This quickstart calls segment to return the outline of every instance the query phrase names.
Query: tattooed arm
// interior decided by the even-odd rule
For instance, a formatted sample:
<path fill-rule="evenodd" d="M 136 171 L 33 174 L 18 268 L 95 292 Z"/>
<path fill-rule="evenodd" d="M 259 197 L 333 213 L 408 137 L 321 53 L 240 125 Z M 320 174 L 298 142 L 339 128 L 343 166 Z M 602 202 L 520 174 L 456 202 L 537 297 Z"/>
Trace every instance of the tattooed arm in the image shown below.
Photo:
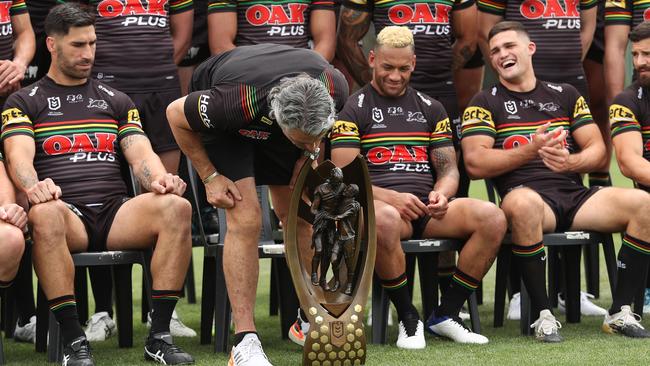
<path fill-rule="evenodd" d="M 473 55 L 477 47 L 478 33 L 478 13 L 476 5 L 474 4 L 466 8 L 452 11 L 452 24 L 455 41 L 453 47 L 453 51 L 452 70 L 455 72 L 461 69 Z"/>
<path fill-rule="evenodd" d="M 459 180 L 459 172 L 457 166 L 456 154 L 454 148 L 450 146 L 445 146 L 431 149 L 430 156 L 431 163 L 436 175 L 436 181 L 434 187 L 434 191 L 438 192 L 449 198 L 455 195 L 458 188 Z"/>
<path fill-rule="evenodd" d="M 49 178 L 39 181 L 38 176 L 33 164 L 35 153 L 35 143 L 33 137 L 22 135 L 16 135 L 4 140 L 4 144 L 8 168 L 12 179 L 17 188 L 26 193 L 29 201 L 33 205 L 46 202 L 60 198 L 62 194 L 61 189 Z"/>
<path fill-rule="evenodd" d="M 185 192 L 186 185 L 178 176 L 167 173 L 159 157 L 154 153 L 149 140 L 145 135 L 135 134 L 123 138 L 120 142 L 121 149 L 127 161 L 131 167 L 139 183 L 148 191 L 160 194 L 171 193 L 181 196 Z"/>
<path fill-rule="evenodd" d="M 371 15 L 369 12 L 356 10 L 342 6 L 337 41 L 336 52 L 337 56 L 344 64 L 359 85 L 363 86 L 371 80 L 371 72 L 367 61 L 362 49 L 358 43 L 368 31 L 371 20 Z"/>

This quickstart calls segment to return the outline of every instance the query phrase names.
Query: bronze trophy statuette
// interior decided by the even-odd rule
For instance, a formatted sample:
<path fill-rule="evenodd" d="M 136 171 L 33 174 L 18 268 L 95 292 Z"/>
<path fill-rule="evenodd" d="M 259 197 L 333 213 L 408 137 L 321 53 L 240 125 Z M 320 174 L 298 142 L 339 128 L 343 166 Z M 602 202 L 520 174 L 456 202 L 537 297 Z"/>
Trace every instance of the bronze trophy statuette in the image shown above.
<path fill-rule="evenodd" d="M 329 161 L 322 162 L 316 169 L 312 168 L 312 161 L 308 160 L 301 169 L 292 193 L 285 239 L 286 256 L 301 307 L 305 312 L 310 323 L 303 351 L 303 365 L 318 366 L 341 366 L 364 365 L 366 357 L 366 342 L 363 321 L 365 306 L 373 277 L 376 243 L 372 190 L 366 164 L 362 157 L 358 156 L 352 163 L 341 169 L 336 167 Z M 299 247 L 296 228 L 298 216 L 313 225 L 311 249 L 308 242 Z"/>

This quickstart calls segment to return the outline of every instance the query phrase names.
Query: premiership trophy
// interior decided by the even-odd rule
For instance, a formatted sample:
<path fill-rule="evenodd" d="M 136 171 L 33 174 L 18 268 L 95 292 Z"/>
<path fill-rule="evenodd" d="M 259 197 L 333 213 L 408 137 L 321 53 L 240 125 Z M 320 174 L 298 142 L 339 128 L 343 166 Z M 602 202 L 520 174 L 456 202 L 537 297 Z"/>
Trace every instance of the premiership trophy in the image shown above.
<path fill-rule="evenodd" d="M 312 168 L 312 160 L 307 160 L 301 169 L 292 193 L 285 239 L 286 258 L 300 303 L 310 323 L 310 329 L 305 335 L 305 344 L 303 350 L 303 365 L 316 366 L 341 366 L 364 365 L 366 357 L 366 342 L 363 324 L 364 310 L 373 275 L 376 243 L 372 189 L 366 164 L 360 155 L 343 169 L 338 168 L 329 160 L 322 163 L 316 169 Z M 311 248 L 298 245 L 296 229 L 298 216 L 313 225 Z"/>

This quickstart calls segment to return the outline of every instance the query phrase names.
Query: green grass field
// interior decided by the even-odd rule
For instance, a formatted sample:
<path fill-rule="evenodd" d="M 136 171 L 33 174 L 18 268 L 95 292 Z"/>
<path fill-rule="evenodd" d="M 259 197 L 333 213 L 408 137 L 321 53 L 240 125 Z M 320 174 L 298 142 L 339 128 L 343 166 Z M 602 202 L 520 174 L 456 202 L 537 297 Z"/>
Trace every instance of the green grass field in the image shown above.
<path fill-rule="evenodd" d="M 389 334 L 390 344 L 385 346 L 368 345 L 367 365 L 564 365 L 650 365 L 650 340 L 632 340 L 605 334 L 600 331 L 601 317 L 583 317 L 580 324 L 565 324 L 564 315 L 556 314 L 563 325 L 561 332 L 566 341 L 559 344 L 540 344 L 530 337 L 520 337 L 517 321 L 506 321 L 504 328 L 492 328 L 494 277 L 494 267 L 484 279 L 485 293 L 484 305 L 479 306 L 483 332 L 490 340 L 490 344 L 482 346 L 461 345 L 427 336 L 427 349 L 420 351 L 405 351 L 397 349 L 394 344 L 397 334 L 396 325 L 391 328 Z M 270 262 L 264 259 L 261 264 L 256 313 L 257 325 L 267 354 L 274 365 L 297 365 L 301 362 L 302 350 L 291 342 L 281 338 L 279 317 L 269 317 L 268 312 L 269 291 L 268 282 Z M 139 320 L 139 316 L 134 316 L 135 346 L 129 349 L 118 349 L 116 336 L 107 341 L 93 344 L 96 365 L 141 365 L 152 364 L 143 361 L 143 347 L 147 329 Z M 11 365 L 47 365 L 45 354 L 35 353 L 33 345 L 17 343 L 9 339 L 4 339 L 4 346 L 7 363 Z M 212 346 L 202 346 L 197 339 L 177 338 L 176 342 L 195 357 L 198 365 L 226 365 L 228 355 L 212 353 Z M 198 331 L 200 318 L 200 305 L 189 305 L 185 299 L 181 299 L 177 308 L 184 322 Z M 603 262 L 601 259 L 601 298 L 594 301 L 602 307 L 610 306 L 611 296 Z M 134 270 L 134 314 L 140 314 L 140 270 L 137 266 Z M 195 277 L 200 280 L 202 271 L 202 249 L 197 247 L 194 251 Z M 631 186 L 630 182 L 621 176 L 616 166 L 612 166 L 616 186 Z M 485 194 L 483 183 L 474 183 L 471 192 L 472 197 L 483 198 Z M 201 290 L 201 282 L 197 281 L 197 295 Z M 419 295 L 416 290 L 416 304 L 419 309 Z"/>

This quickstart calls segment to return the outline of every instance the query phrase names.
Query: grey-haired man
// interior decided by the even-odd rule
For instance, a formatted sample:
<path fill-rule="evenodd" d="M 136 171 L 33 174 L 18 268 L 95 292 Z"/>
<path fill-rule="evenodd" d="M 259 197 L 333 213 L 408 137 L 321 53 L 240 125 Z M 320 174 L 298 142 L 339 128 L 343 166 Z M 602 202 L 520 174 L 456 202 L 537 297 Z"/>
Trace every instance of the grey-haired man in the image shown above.
<path fill-rule="evenodd" d="M 348 86 L 343 75 L 314 51 L 279 45 L 263 44 L 239 47 L 208 59 L 194 72 L 190 86 L 190 94 L 173 102 L 167 109 L 168 119 L 177 142 L 182 150 L 191 160 L 206 187 L 207 201 L 214 206 L 226 209 L 228 228 L 224 253 L 224 270 L 235 323 L 235 336 L 231 359 L 233 365 L 269 365 L 255 331 L 253 314 L 258 276 L 257 237 L 261 227 L 261 214 L 255 185 L 269 185 L 275 213 L 286 226 L 291 184 L 307 155 L 317 154 L 321 140 L 333 123 L 335 109 L 340 109 L 348 96 Z M 299 220 L 299 230 L 310 241 L 309 227 L 306 222 Z"/>

